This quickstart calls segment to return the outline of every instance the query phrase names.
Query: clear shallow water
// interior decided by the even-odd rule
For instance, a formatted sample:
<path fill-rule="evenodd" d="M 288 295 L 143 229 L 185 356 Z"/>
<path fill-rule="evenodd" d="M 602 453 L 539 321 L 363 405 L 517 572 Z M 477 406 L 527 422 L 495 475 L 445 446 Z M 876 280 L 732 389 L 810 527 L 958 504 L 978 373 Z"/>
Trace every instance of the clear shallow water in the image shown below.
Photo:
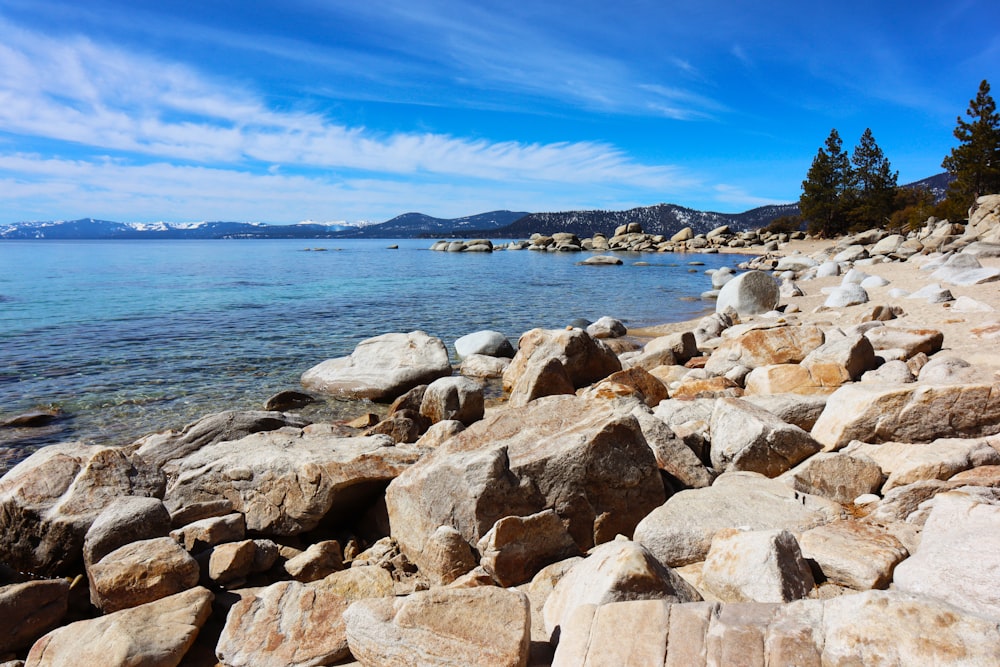
<path fill-rule="evenodd" d="M 576 266 L 588 254 L 506 251 L 489 254 L 428 251 L 432 240 L 372 240 L 60 241 L 0 241 L 0 420 L 37 408 L 58 407 L 66 416 L 44 429 L 0 429 L 0 448 L 23 453 L 42 444 L 70 439 L 123 444 L 151 431 L 180 426 L 203 415 L 227 409 L 259 408 L 267 397 L 283 389 L 296 389 L 301 372 L 325 359 L 349 354 L 360 340 L 387 332 L 420 329 L 442 338 L 448 346 L 459 336 L 482 329 L 500 330 L 513 341 L 530 327 L 560 328 L 579 316 L 591 320 L 608 314 L 636 326 L 688 319 L 707 311 L 709 304 L 681 300 L 711 288 L 704 270 L 742 261 L 733 255 L 622 254 L 623 267 Z"/>

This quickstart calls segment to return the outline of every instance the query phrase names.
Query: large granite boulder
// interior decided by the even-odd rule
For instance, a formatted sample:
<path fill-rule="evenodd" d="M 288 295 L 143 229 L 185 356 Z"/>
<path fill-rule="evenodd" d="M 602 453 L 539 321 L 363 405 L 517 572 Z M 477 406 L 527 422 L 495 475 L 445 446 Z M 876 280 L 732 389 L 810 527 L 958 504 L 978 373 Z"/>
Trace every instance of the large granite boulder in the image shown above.
<path fill-rule="evenodd" d="M 528 516 L 550 508 L 556 512 L 581 550 L 612 539 L 618 534 L 630 534 L 636 523 L 664 500 L 664 491 L 654 457 L 632 412 L 635 401 L 589 401 L 572 396 L 552 396 L 536 400 L 523 407 L 498 411 L 452 437 L 389 485 L 385 495 L 392 532 L 404 553 L 419 566 L 425 542 L 441 524 L 454 527 L 473 546 L 504 516 Z"/>
<path fill-rule="evenodd" d="M 719 472 L 740 470 L 757 472 L 769 477 L 774 477 L 788 470 L 805 459 L 821 450 L 822 446 L 801 428 L 785 422 L 765 409 L 738 398 L 721 398 L 716 401 L 711 420 L 711 458 L 713 466 Z"/>
<path fill-rule="evenodd" d="M 705 366 L 705 370 L 713 375 L 724 375 L 738 365 L 750 369 L 777 364 L 799 363 L 811 352 L 825 343 L 824 333 L 819 327 L 808 325 L 802 326 L 783 326 L 751 330 L 739 336 L 726 339 L 712 354 Z"/>
<path fill-rule="evenodd" d="M 146 436 L 135 443 L 138 447 L 137 453 L 145 461 L 160 467 L 172 460 L 181 458 L 203 447 L 217 442 L 238 440 L 250 434 L 276 430 L 287 426 L 299 428 L 306 426 L 308 422 L 297 416 L 275 411 L 240 411 L 233 410 L 207 415 L 187 425 L 180 431 L 171 430 Z"/>
<path fill-rule="evenodd" d="M 424 392 L 419 413 L 434 423 L 446 420 L 457 420 L 468 425 L 482 418 L 484 413 L 484 405 L 483 386 L 478 382 L 467 377 L 456 376 L 440 378 L 430 383 Z"/>
<path fill-rule="evenodd" d="M 0 479 L 0 560 L 15 568 L 40 574 L 68 574 L 81 564 L 84 539 L 89 528 L 104 509 L 121 496 L 163 497 L 165 478 L 160 470 L 120 448 L 73 443 L 45 446 L 17 465 Z"/>
<path fill-rule="evenodd" d="M 725 313 L 730 307 L 742 317 L 758 314 L 774 310 L 778 305 L 780 296 L 778 283 L 767 273 L 760 271 L 750 271 L 737 276 L 723 285 L 717 297 L 716 308 L 716 313 Z"/>
<path fill-rule="evenodd" d="M 520 585 L 528 581 L 545 566 L 580 554 L 579 549 L 555 512 L 550 509 L 527 517 L 511 516 L 500 519 L 479 542 L 477 546 L 483 568 L 503 587 Z"/>
<path fill-rule="evenodd" d="M 566 621 L 577 607 L 587 604 L 601 605 L 628 600 L 666 600 L 672 602 L 692 602 L 702 599 L 698 592 L 672 570 L 665 567 L 642 546 L 628 540 L 615 540 L 594 548 L 586 558 L 577 562 L 562 576 L 545 602 L 543 612 L 546 629 L 551 634 Z"/>
<path fill-rule="evenodd" d="M 795 536 L 783 529 L 756 530 L 727 529 L 716 533 L 702 569 L 702 585 L 721 602 L 788 602 L 806 597 L 814 587 L 815 582 L 811 571 L 803 556 Z"/>
<path fill-rule="evenodd" d="M 1000 433 L 1000 385 L 987 383 L 942 385 L 907 384 L 894 386 L 870 383 L 856 383 L 842 386 L 829 396 L 826 407 L 813 427 L 811 435 L 829 451 L 842 448 L 853 439 L 875 444 L 890 441 L 911 442 L 929 442 L 939 438 L 955 437 L 970 438 Z"/>
<path fill-rule="evenodd" d="M 493 357 L 505 357 L 510 358 L 514 356 L 515 350 L 506 336 L 500 332 L 488 330 L 484 330 L 465 335 L 455 340 L 454 345 L 457 356 L 461 359 L 474 355 L 483 355 Z"/>
<path fill-rule="evenodd" d="M 550 359 L 556 359 L 562 364 L 572 385 L 577 388 L 590 384 L 622 369 L 618 356 L 601 341 L 593 338 L 582 329 L 570 328 L 561 330 L 532 329 L 519 338 L 518 350 L 503 376 L 503 388 L 508 391 L 512 389 L 520 376 L 526 374 L 533 367 L 543 367 Z"/>
<path fill-rule="evenodd" d="M 894 567 L 910 555 L 899 539 L 877 524 L 842 519 L 806 531 L 798 538 L 803 555 L 814 562 L 827 580 L 832 583 L 857 590 L 885 589 L 891 581 Z"/>
<path fill-rule="evenodd" d="M 716 532 L 726 528 L 744 528 L 752 530 L 783 529 L 797 533 L 842 517 L 843 511 L 840 505 L 829 500 L 795 491 L 782 483 L 751 472 L 731 472 L 720 475 L 711 487 L 679 491 L 644 518 L 635 528 L 634 539 L 645 547 L 664 564 L 670 567 L 677 567 L 705 560 Z"/>
<path fill-rule="evenodd" d="M 419 330 L 408 333 L 389 333 L 365 340 L 358 344 L 350 356 L 326 360 L 303 373 L 300 383 L 309 391 L 337 396 L 372 399 L 378 401 L 389 401 L 416 386 L 429 383 L 438 378 L 450 375 L 452 371 L 447 349 L 441 340 Z"/>
<path fill-rule="evenodd" d="M 100 513 L 85 535 L 83 553 L 85 565 L 95 563 L 112 551 L 131 542 L 167 536 L 171 527 L 170 515 L 160 499 L 140 496 L 127 496 L 113 501 Z"/>
<path fill-rule="evenodd" d="M 114 550 L 87 568 L 92 604 L 106 613 L 140 605 L 179 593 L 196 586 L 199 580 L 199 565 L 187 551 L 170 537 L 162 537 L 130 543 Z"/>
<path fill-rule="evenodd" d="M 165 503 L 169 508 L 227 499 L 234 509 L 245 516 L 247 530 L 268 535 L 292 535 L 311 530 L 328 515 L 363 509 L 364 503 L 375 504 L 387 483 L 419 459 L 424 449 L 406 445 L 394 446 L 388 436 L 344 438 L 279 431 L 254 434 L 236 441 L 215 443 L 173 463 L 175 467 L 167 488 Z"/>
<path fill-rule="evenodd" d="M 25 662 L 25 667 L 55 667 L 65 665 L 132 665 L 144 667 L 164 667 L 179 665 L 194 642 L 200 630 L 211 614 L 213 595 L 208 589 L 198 587 L 155 601 L 92 619 L 78 621 L 56 629 L 39 639 L 32 647 Z"/>
<path fill-rule="evenodd" d="M 901 591 L 934 597 L 976 614 L 1000 621 L 1000 498 L 995 490 L 987 494 L 953 491 L 934 496 L 931 512 L 924 525 L 919 547 L 913 555 L 896 567 L 893 577 L 894 586 Z"/>
<path fill-rule="evenodd" d="M 492 667 L 519 667 L 527 664 L 531 638 L 530 608 L 528 599 L 522 592 L 494 587 L 457 589 L 438 588 L 395 599 L 371 599 L 354 602 L 344 614 L 347 640 L 351 653 L 360 663 L 368 665 L 456 665 Z"/>

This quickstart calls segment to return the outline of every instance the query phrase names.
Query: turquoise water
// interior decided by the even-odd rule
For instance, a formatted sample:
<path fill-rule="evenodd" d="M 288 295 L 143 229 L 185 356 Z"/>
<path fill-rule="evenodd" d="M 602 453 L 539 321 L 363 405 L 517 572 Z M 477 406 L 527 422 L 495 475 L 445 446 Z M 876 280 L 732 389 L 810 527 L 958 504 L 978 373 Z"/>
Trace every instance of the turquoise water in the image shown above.
<path fill-rule="evenodd" d="M 74 439 L 118 444 L 163 428 L 178 427 L 205 414 L 226 409 L 257 408 L 276 391 L 297 387 L 301 372 L 325 359 L 348 354 L 360 340 L 383 333 L 421 329 L 451 344 L 458 336 L 482 329 L 500 330 L 515 343 L 519 334 L 533 327 L 562 327 L 574 319 L 612 315 L 633 326 L 688 319 L 706 311 L 705 303 L 682 301 L 711 287 L 703 270 L 742 261 L 731 255 L 620 254 L 626 264 L 616 267 L 576 266 L 587 254 L 510 251 L 482 254 L 433 252 L 428 240 L 374 240 L 54 241 L 0 241 L 0 420 L 34 409 L 57 406 L 65 416 L 45 429 L 0 429 L 0 447 L 27 451 L 47 442 Z"/>

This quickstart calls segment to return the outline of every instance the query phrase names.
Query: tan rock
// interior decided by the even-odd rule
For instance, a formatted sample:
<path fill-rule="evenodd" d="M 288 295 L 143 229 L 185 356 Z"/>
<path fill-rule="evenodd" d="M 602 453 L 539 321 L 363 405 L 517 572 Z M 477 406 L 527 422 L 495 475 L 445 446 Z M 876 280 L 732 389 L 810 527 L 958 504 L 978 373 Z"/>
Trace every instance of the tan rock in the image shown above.
<path fill-rule="evenodd" d="M 5 619 L 0 629 L 0 654 L 17 651 L 30 647 L 39 637 L 56 627 L 62 620 L 68 609 L 70 586 L 69 582 L 63 579 L 30 581 L 0 587 L 0 619 Z"/>
<path fill-rule="evenodd" d="M 781 326 L 773 328 L 751 330 L 738 337 L 725 340 L 712 354 L 705 367 L 708 372 L 714 375 L 723 375 L 737 365 L 752 369 L 762 366 L 777 364 L 799 363 L 811 352 L 822 345 L 825 339 L 823 332 L 820 328 L 810 325 L 801 326 Z"/>
<path fill-rule="evenodd" d="M 705 560 L 714 536 L 720 529 L 744 527 L 753 530 L 780 528 L 797 533 L 841 517 L 844 513 L 840 505 L 824 498 L 794 491 L 782 483 L 752 472 L 733 472 L 721 474 L 710 488 L 685 490 L 675 494 L 664 504 L 649 514 L 635 528 L 634 539 L 650 550 L 659 561 L 671 568 Z"/>
<path fill-rule="evenodd" d="M 320 585 L 289 581 L 276 583 L 252 595 L 245 596 L 230 609 L 216 649 L 220 663 L 227 667 L 286 667 L 329 664 L 349 656 L 343 616 L 351 601 L 328 588 Z"/>
<path fill-rule="evenodd" d="M 394 593 L 392 577 L 388 570 L 382 567 L 371 565 L 363 565 L 342 570 L 329 575 L 323 579 L 311 584 L 313 588 L 329 590 L 348 600 L 355 600 L 380 597 L 393 597 Z"/>
<path fill-rule="evenodd" d="M 40 574 L 68 574 L 81 563 L 85 535 L 100 513 L 115 500 L 123 496 L 163 497 L 164 477 L 160 471 L 137 457 L 131 457 L 125 449 L 76 443 L 65 443 L 42 448 L 17 465 L 0 478 L 0 560 L 17 569 Z"/>
<path fill-rule="evenodd" d="M 819 451 L 822 447 L 810 435 L 801 429 L 785 422 L 763 409 L 740 399 L 722 398 L 716 402 L 710 425 L 712 437 L 711 456 L 713 467 L 718 471 L 746 471 L 757 472 L 769 477 L 775 477 Z"/>
<path fill-rule="evenodd" d="M 668 398 L 668 391 L 662 381 L 652 375 L 645 369 L 641 367 L 634 367 L 627 370 L 620 371 L 607 376 L 606 381 L 619 383 L 633 387 L 639 391 L 645 403 L 651 407 L 655 407 L 663 400 Z"/>
<path fill-rule="evenodd" d="M 108 613 L 158 600 L 197 586 L 200 572 L 197 562 L 169 536 L 131 543 L 115 550 L 87 568 L 92 603 L 104 612 Z"/>
<path fill-rule="evenodd" d="M 812 436 L 829 451 L 841 448 L 853 440 L 875 443 L 891 441 L 914 442 L 929 442 L 940 438 L 957 437 L 978 437 L 1000 433 L 1000 384 L 923 385 L 915 384 L 883 387 L 866 382 L 842 386 L 829 397 L 826 408 L 812 429 Z"/>
<path fill-rule="evenodd" d="M 767 395 L 751 395 L 749 393 L 743 397 L 746 401 L 764 409 L 773 414 L 783 421 L 809 431 L 825 407 L 826 403 L 826 395 L 822 394 L 779 393 Z"/>
<path fill-rule="evenodd" d="M 694 451 L 664 422 L 640 406 L 631 412 L 638 421 L 644 437 L 654 454 L 658 468 L 687 487 L 700 488 L 710 486 L 715 476 L 702 462 Z"/>
<path fill-rule="evenodd" d="M 695 602 L 683 604 L 675 604 L 670 607 L 667 650 L 663 667 L 686 667 L 692 665 L 707 665 L 708 656 L 706 640 L 711 621 L 720 607 L 716 602 Z"/>
<path fill-rule="evenodd" d="M 586 604 L 576 608 L 566 622 L 551 667 L 575 667 L 582 665 L 662 665 L 667 651 L 670 612 L 673 606 L 663 600 L 635 600 L 602 605 Z"/>
<path fill-rule="evenodd" d="M 232 513 L 224 516 L 202 519 L 191 523 L 170 532 L 170 536 L 190 552 L 197 552 L 224 542 L 241 540 L 245 537 L 246 527 L 243 515 L 239 513 Z"/>
<path fill-rule="evenodd" d="M 735 529 L 725 529 L 715 534 L 702 570 L 702 585 L 722 602 L 788 602 L 806 597 L 814 586 L 813 576 L 794 536 L 786 530 L 743 531 Z"/>
<path fill-rule="evenodd" d="M 492 667 L 526 666 L 530 647 L 530 610 L 527 597 L 521 592 L 493 587 L 461 588 L 442 588 L 416 593 L 405 598 L 364 600 L 354 603 L 344 615 L 351 654 L 361 663 L 382 665 L 445 664 Z"/>
<path fill-rule="evenodd" d="M 419 559 L 421 564 L 420 571 L 435 585 L 446 585 L 473 569 L 477 564 L 476 559 L 469 544 L 462 536 L 460 532 L 451 526 L 442 525 L 432 533 L 424 545 Z"/>
<path fill-rule="evenodd" d="M 722 397 L 738 397 L 744 394 L 743 389 L 731 379 L 721 376 L 705 378 L 695 378 L 687 375 L 671 393 L 671 397 L 677 399 L 717 398 Z"/>
<path fill-rule="evenodd" d="M 631 411 L 635 402 L 587 401 L 571 395 L 537 399 L 524 407 L 497 411 L 449 440 L 391 483 L 385 494 L 392 533 L 405 553 L 418 564 L 425 540 L 441 525 L 452 525 L 471 544 L 476 544 L 499 519 L 509 516 L 526 516 L 553 508 L 582 550 L 621 534 L 629 534 L 639 519 L 663 501 L 664 492 L 655 460 Z"/>
<path fill-rule="evenodd" d="M 416 445 L 421 448 L 432 449 L 439 446 L 445 441 L 465 429 L 465 425 L 456 420 L 444 420 L 432 425 L 427 430 L 418 440 Z"/>
<path fill-rule="evenodd" d="M 575 609 L 586 604 L 600 605 L 629 600 L 664 600 L 672 602 L 691 602 L 700 600 L 699 594 L 677 574 L 663 565 L 646 549 L 637 543 L 625 540 L 616 540 L 594 548 L 588 556 L 574 565 L 562 576 L 545 602 L 543 613 L 547 630 L 552 633 L 569 619 Z"/>
<path fill-rule="evenodd" d="M 254 540 L 241 540 L 243 541 L 221 544 L 213 548 L 209 557 L 208 576 L 214 582 L 223 585 L 243 579 L 253 572 L 257 549 Z"/>
<path fill-rule="evenodd" d="M 251 435 L 236 441 L 211 444 L 176 462 L 167 491 L 165 502 L 169 508 L 196 502 L 226 499 L 245 517 L 247 530 L 270 535 L 293 535 L 313 529 L 329 514 L 358 506 L 368 496 L 373 504 L 380 494 L 381 486 L 419 459 L 426 450 L 410 446 L 391 446 L 391 440 L 384 436 L 344 438 L 277 431 Z"/>
<path fill-rule="evenodd" d="M 203 588 L 194 588 L 169 597 L 93 619 L 78 621 L 56 629 L 44 636 L 33 645 L 25 662 L 26 667 L 54 667 L 62 665 L 127 665 L 139 667 L 165 667 L 179 664 L 196 639 L 199 631 L 211 614 L 212 593 Z"/>
<path fill-rule="evenodd" d="M 502 587 L 511 587 L 527 582 L 544 566 L 579 554 L 580 550 L 563 525 L 558 515 L 551 509 L 525 517 L 512 516 L 500 519 L 477 544 L 477 550 L 480 554 L 482 566 Z"/>
<path fill-rule="evenodd" d="M 302 553 L 286 561 L 283 568 L 293 579 L 305 583 L 321 579 L 344 568 L 342 552 L 339 542 L 335 540 L 327 540 L 313 543 Z"/>
<path fill-rule="evenodd" d="M 885 477 L 879 465 L 869 457 L 859 452 L 817 453 L 777 478 L 799 492 L 821 496 L 842 504 L 852 503 L 854 499 L 864 494 L 875 493 L 882 487 Z"/>
<path fill-rule="evenodd" d="M 530 365 L 512 382 L 508 404 L 512 407 L 522 407 L 532 401 L 545 396 L 574 394 L 575 390 L 574 384 L 561 361 L 556 358 L 549 358 L 540 363 Z"/>
<path fill-rule="evenodd" d="M 748 374 L 745 380 L 745 396 L 756 396 L 792 393 L 811 394 L 821 390 L 816 384 L 806 368 L 799 364 L 775 364 L 755 368 Z"/>
<path fill-rule="evenodd" d="M 874 351 L 895 350 L 903 350 L 903 359 L 908 359 L 922 352 L 930 356 L 940 350 L 943 343 L 943 333 L 937 330 L 927 329 L 913 329 L 893 327 L 877 327 L 867 331 L 864 335 L 871 343 Z"/>
<path fill-rule="evenodd" d="M 456 376 L 437 379 L 428 385 L 421 402 L 420 413 L 434 423 L 445 420 L 457 420 L 467 425 L 482 418 L 484 413 L 483 387 L 479 382 L 466 377 Z"/>
<path fill-rule="evenodd" d="M 909 552 L 898 539 L 879 526 L 851 520 L 840 520 L 805 531 L 798 540 L 804 556 L 816 562 L 826 579 L 833 583 L 857 590 L 881 589 L 888 587 L 895 566 L 909 556 Z"/>
<path fill-rule="evenodd" d="M 94 563 L 112 551 L 122 546 L 135 541 L 167 536 L 171 525 L 171 517 L 160 499 L 140 496 L 127 496 L 113 501 L 99 514 L 85 535 L 83 553 L 85 566 Z"/>
<path fill-rule="evenodd" d="M 866 445 L 859 443 L 850 447 L 850 451 L 864 454 L 876 461 L 888 476 L 883 488 L 884 492 L 919 481 L 931 479 L 947 480 L 962 471 L 980 466 L 1000 464 L 1000 436 L 974 439 L 954 438 L 939 439 L 927 444 L 888 442 L 877 445 Z"/>
<path fill-rule="evenodd" d="M 489 356 L 480 354 L 472 354 L 462 359 L 462 361 L 459 371 L 461 375 L 469 377 L 482 378 L 497 378 L 501 377 L 511 362 L 511 358 Z"/>
<path fill-rule="evenodd" d="M 857 334 L 825 343 L 811 352 L 802 360 L 801 365 L 809 374 L 815 386 L 834 387 L 856 380 L 866 371 L 875 368 L 876 362 L 874 350 L 870 341 L 863 335 Z"/>
<path fill-rule="evenodd" d="M 552 330 L 534 329 L 523 334 L 519 339 L 518 350 L 503 377 L 503 388 L 510 392 L 519 377 L 525 373 L 530 366 L 543 366 L 550 359 L 558 359 L 563 366 L 572 384 L 576 388 L 590 384 L 620 370 L 621 365 L 616 355 L 600 341 L 592 338 L 583 329 Z"/>
<path fill-rule="evenodd" d="M 754 603 L 720 605 L 711 619 L 705 639 L 707 659 L 706 664 L 723 666 L 736 664 L 757 665 L 767 665 L 765 653 L 766 637 L 767 629 L 780 608 L 778 604 Z"/>
<path fill-rule="evenodd" d="M 1000 584 L 997 580 L 1000 566 L 1000 501 L 994 497 L 990 502 L 983 502 L 982 498 L 967 492 L 952 491 L 935 496 L 930 514 L 925 524 L 919 547 L 911 557 L 896 567 L 893 578 L 894 586 L 901 591 L 932 596 L 973 613 L 991 618 L 995 622 L 1000 619 Z"/>
<path fill-rule="evenodd" d="M 326 360 L 303 373 L 301 383 L 306 390 L 326 394 L 376 400 L 391 400 L 415 386 L 452 374 L 448 352 L 442 341 L 421 331 L 407 333 L 388 333 L 362 341 L 349 356 Z"/>

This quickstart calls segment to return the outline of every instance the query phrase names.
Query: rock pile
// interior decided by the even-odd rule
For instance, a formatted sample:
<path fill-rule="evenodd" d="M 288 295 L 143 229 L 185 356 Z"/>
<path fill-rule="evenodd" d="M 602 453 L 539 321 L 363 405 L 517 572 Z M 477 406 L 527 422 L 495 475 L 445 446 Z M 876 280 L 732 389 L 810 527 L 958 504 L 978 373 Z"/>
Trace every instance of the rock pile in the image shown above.
<path fill-rule="evenodd" d="M 932 275 L 959 290 L 992 290 L 994 283 L 968 285 L 966 271 L 992 271 L 986 244 L 945 223 L 929 225 L 916 240 L 869 233 L 812 256 L 766 257 L 753 262 L 767 311 L 720 298 L 718 312 L 630 349 L 620 322 L 604 318 L 587 329 L 529 330 L 513 347 L 497 332 L 478 332 L 455 341 L 463 363 L 455 376 L 444 343 L 419 331 L 363 341 L 350 357 L 324 362 L 302 376 L 311 393 L 392 401 L 385 418 L 312 424 L 289 412 L 227 412 L 120 448 L 63 443 L 41 449 L 0 478 L 0 660 L 12 664 L 275 665 L 398 665 L 997 664 L 1000 660 L 1000 382 L 994 370 L 956 357 L 943 330 L 909 320 L 895 304 L 819 305 L 813 313 L 795 312 L 806 296 L 774 297 L 779 281 L 838 280 L 881 298 L 892 285 L 865 284 L 864 267 L 895 261 L 959 271 Z M 487 406 L 483 377 L 502 382 L 506 400 Z M 639 232 L 625 229 L 608 241 L 608 248 Z M 667 243 L 686 244 L 698 238 L 682 234 Z"/>

